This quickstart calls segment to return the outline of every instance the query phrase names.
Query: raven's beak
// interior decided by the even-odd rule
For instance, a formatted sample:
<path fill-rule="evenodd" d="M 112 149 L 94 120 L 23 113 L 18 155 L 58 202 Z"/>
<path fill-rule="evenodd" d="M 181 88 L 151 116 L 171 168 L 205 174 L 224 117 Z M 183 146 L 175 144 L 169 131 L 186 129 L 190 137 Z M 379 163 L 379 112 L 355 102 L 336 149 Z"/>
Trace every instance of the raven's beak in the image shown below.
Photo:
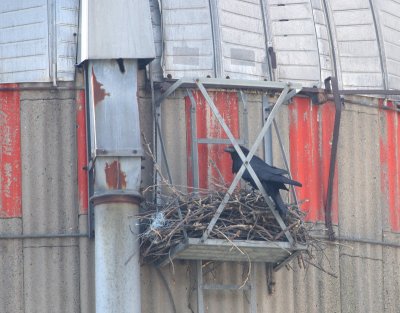
<path fill-rule="evenodd" d="M 224 151 L 230 153 L 234 153 L 236 151 L 234 147 L 233 146 L 229 146 L 225 148 Z"/>

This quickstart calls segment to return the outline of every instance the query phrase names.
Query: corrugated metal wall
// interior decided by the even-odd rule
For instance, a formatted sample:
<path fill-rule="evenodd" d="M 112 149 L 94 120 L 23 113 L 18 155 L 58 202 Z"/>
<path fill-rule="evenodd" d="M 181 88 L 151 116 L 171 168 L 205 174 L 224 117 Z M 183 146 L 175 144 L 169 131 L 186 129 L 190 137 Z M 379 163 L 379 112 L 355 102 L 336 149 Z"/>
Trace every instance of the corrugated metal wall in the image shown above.
<path fill-rule="evenodd" d="M 164 0 L 160 2 L 151 0 L 152 17 L 158 61 L 153 64 L 153 79 L 160 81 L 163 77 L 204 76 L 249 79 L 270 79 L 269 58 L 268 48 L 273 48 L 277 58 L 277 69 L 273 72 L 276 80 L 300 81 L 307 86 L 321 86 L 325 78 L 336 73 L 342 88 L 395 88 L 400 74 L 400 68 L 397 55 L 399 34 L 396 24 L 400 17 L 397 4 L 394 0 L 373 1 L 367 0 L 351 1 L 307 0 L 303 1 L 259 0 L 212 1 L 198 0 L 189 2 Z M 2 2 L 0 9 L 1 20 L 0 29 L 0 82 L 26 82 L 62 80 L 73 80 L 77 41 L 79 1 L 31 0 L 27 2 L 7 1 Z"/>
<path fill-rule="evenodd" d="M 235 7 L 222 0 L 218 4 L 218 13 L 211 22 L 209 1 L 164 1 L 160 2 L 163 15 L 158 15 L 158 2 L 153 2 L 154 33 L 158 35 L 158 62 L 164 66 L 164 75 L 213 76 L 218 72 L 234 77 L 261 79 L 265 74 L 261 48 L 266 37 L 261 26 L 262 16 L 267 16 L 271 43 L 277 53 L 278 63 L 276 78 L 301 81 L 309 85 L 318 84 L 326 76 L 334 72 L 333 55 L 336 59 L 339 76 L 346 88 L 381 87 L 399 88 L 397 4 L 394 0 L 374 1 L 260 1 L 267 4 L 265 15 L 256 9 L 258 1 L 235 1 Z M 400 287 L 400 233 L 399 204 L 400 132 L 398 103 L 364 97 L 346 99 L 341 124 L 337 166 L 337 202 L 334 206 L 334 228 L 337 235 L 347 240 L 326 246 L 313 262 L 320 262 L 334 277 L 312 267 L 302 270 L 297 262 L 291 262 L 292 270 L 283 269 L 274 275 L 274 292 L 269 296 L 266 283 L 266 267 L 262 264 L 255 264 L 258 312 L 398 312 Z M 85 142 L 84 93 L 76 90 L 26 90 L 22 91 L 0 91 L 1 176 L 0 237 L 59 234 L 84 235 L 87 231 L 87 211 Z M 93 241 L 83 237 L 66 238 L 0 239 L 0 300 L 3 312 L 94 312 L 94 268 Z M 3 1 L 0 5 L 0 81 L 49 81 L 51 77 L 50 60 L 52 51 L 56 51 L 58 79 L 73 80 L 74 38 L 78 1 L 48 1 L 32 0 L 23 2 Z M 289 155 L 293 174 L 306 184 L 298 194 L 307 201 L 303 209 L 310 211 L 310 220 L 317 222 L 318 235 L 323 233 L 323 207 L 327 160 L 330 150 L 333 109 L 332 104 L 312 105 L 309 99 L 298 98 L 282 108 L 277 120 L 284 146 Z M 143 312 L 196 312 L 195 262 L 177 261 L 159 271 L 146 263 L 141 267 Z M 178 90 L 161 105 L 162 131 L 174 184 L 185 186 L 188 181 L 188 118 L 186 94 Z M 205 299 L 207 312 L 249 312 L 249 294 L 230 292 L 208 292 Z M 249 142 L 253 142 L 262 124 L 262 94 L 247 92 L 248 114 Z M 227 283 L 243 281 L 247 264 L 216 264 L 206 279 L 215 282 L 220 279 Z M 148 139 L 152 136 L 151 94 L 146 85 L 144 71 L 140 71 L 139 94 L 141 122 Z M 215 60 L 211 26 L 217 16 L 221 25 L 221 64 Z M 51 32 L 44 25 L 49 22 L 57 33 L 57 50 L 51 50 L 48 41 Z M 273 135 L 273 159 L 275 165 L 283 166 L 275 132 Z M 143 175 L 144 187 L 151 183 L 151 162 L 147 159 Z M 254 56 L 234 49 L 247 49 L 249 37 L 253 39 Z M 236 106 L 237 99 L 232 95 L 217 101 L 222 111 L 227 98 Z M 0 88 L 35 87 L 39 85 L 0 84 Z M 335 55 L 330 54 L 329 26 L 332 32 Z M 57 12 L 54 24 L 47 20 L 53 9 Z M 207 122 L 203 121 L 204 136 L 211 136 Z M 243 40 L 231 43 L 234 34 Z M 21 22 L 26 21 L 29 32 Z M 61 86 L 72 88 L 72 83 Z M 161 41 L 161 23 L 164 27 Z M 361 38 L 354 36 L 359 30 Z"/>
<path fill-rule="evenodd" d="M 0 219 L 0 235 L 10 235 L 48 233 L 86 233 L 87 211 L 82 205 L 82 190 L 87 187 L 80 184 L 79 173 L 82 161 L 77 162 L 77 148 L 82 149 L 81 126 L 82 92 L 68 91 L 49 92 L 45 91 L 6 92 L 1 93 L 1 103 L 14 99 L 13 105 L 20 104 L 21 131 L 22 215 Z M 275 286 L 273 295 L 268 294 L 266 283 L 266 267 L 260 264 L 255 264 L 258 312 L 396 312 L 398 307 L 399 277 L 398 265 L 399 259 L 398 247 L 343 240 L 342 245 L 327 245 L 324 253 L 317 254 L 317 258 L 336 278 L 328 275 L 315 268 L 300 269 L 296 262 L 292 263 L 293 271 L 284 269 L 274 275 Z M 343 114 L 338 161 L 338 218 L 335 228 L 337 235 L 400 244 L 398 229 L 398 178 L 395 174 L 399 158 L 395 145 L 399 137 L 398 113 L 374 107 L 359 106 L 346 102 Z M 0 296 L 7 312 L 53 312 L 55 306 L 58 312 L 93 312 L 93 242 L 85 238 L 55 238 L 51 239 L 0 240 L 2 269 Z M 172 300 L 178 312 L 190 312 L 190 306 L 196 312 L 195 271 L 193 262 L 176 261 L 173 266 L 167 266 L 159 271 L 148 265 L 142 266 L 143 312 L 173 312 Z M 318 127 L 319 140 L 305 136 L 303 147 L 313 147 L 311 151 L 322 151 L 322 160 L 326 161 L 324 144 L 329 144 L 329 136 L 322 133 L 331 129 L 331 104 L 312 105 L 308 99 L 296 99 L 292 104 L 283 107 L 277 120 L 285 148 L 293 155 L 297 149 L 292 145 L 293 125 L 303 135 Z M 178 185 L 186 184 L 187 152 L 186 135 L 187 123 L 185 93 L 178 92 L 163 104 L 163 132 L 173 181 Z M 226 311 L 249 312 L 248 294 L 229 292 L 206 293 L 208 312 Z M 249 112 L 247 116 L 253 127 L 249 130 L 249 139 L 251 143 L 261 126 L 261 94 L 247 94 Z M 222 279 L 225 283 L 242 280 L 247 265 L 225 263 L 216 267 L 216 279 Z M 148 93 L 143 82 L 140 85 L 142 123 L 149 124 L 151 118 Z M 274 164 L 282 165 L 279 149 L 274 135 Z M 318 185 L 308 185 L 311 196 L 322 193 Z M 312 211 L 317 222 L 322 219 L 322 207 Z M 368 103 L 378 103 L 375 99 L 361 98 Z M 4 141 L 3 155 L 9 145 Z M 387 103 L 387 108 L 394 108 L 393 103 Z M 320 153 L 310 152 L 309 157 Z M 291 159 L 292 166 L 298 161 Z M 388 151 L 396 151 L 388 155 Z"/>
<path fill-rule="evenodd" d="M 275 0 L 270 2 L 269 8 L 270 16 L 270 26 L 272 33 L 273 46 L 276 51 L 277 59 L 277 66 L 276 75 L 277 79 L 295 81 L 300 81 L 309 85 L 319 85 L 321 80 L 319 51 L 318 50 L 318 44 L 313 17 L 313 13 L 310 1 L 285 1 Z"/>

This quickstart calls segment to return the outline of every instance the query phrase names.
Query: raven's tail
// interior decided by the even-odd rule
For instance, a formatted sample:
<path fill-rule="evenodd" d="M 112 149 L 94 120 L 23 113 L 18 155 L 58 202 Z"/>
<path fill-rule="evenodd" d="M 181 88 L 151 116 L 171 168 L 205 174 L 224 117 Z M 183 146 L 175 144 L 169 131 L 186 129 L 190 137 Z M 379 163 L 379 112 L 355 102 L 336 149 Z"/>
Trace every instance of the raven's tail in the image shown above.
<path fill-rule="evenodd" d="M 288 178 L 284 176 L 281 177 L 283 177 L 283 181 L 282 182 L 286 184 L 293 185 L 295 186 L 302 187 L 302 184 L 299 182 L 292 179 Z"/>
<path fill-rule="evenodd" d="M 286 217 L 287 212 L 288 210 L 286 205 L 283 201 L 279 192 L 279 190 L 277 190 L 277 191 L 270 194 L 270 196 L 274 202 L 276 206 L 276 208 L 282 217 Z"/>

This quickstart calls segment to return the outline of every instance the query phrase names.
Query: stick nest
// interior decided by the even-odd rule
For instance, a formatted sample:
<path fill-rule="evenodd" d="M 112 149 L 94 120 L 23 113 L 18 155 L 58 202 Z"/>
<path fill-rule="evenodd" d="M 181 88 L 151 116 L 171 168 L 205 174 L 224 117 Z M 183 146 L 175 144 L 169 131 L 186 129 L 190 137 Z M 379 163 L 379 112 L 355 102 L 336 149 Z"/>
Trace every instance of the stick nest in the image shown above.
<path fill-rule="evenodd" d="M 215 191 L 209 190 L 184 194 L 174 189 L 169 196 L 164 196 L 161 206 L 150 202 L 143 202 L 142 211 L 139 215 L 141 226 L 141 254 L 145 262 L 156 262 L 169 255 L 170 249 L 183 241 L 185 237 L 184 232 L 191 238 L 201 238 L 226 194 L 226 190 Z M 284 230 L 280 227 L 262 195 L 257 191 L 250 191 L 238 188 L 231 196 L 208 238 L 216 239 L 235 240 L 280 241 L 287 241 Z M 289 232 L 297 243 L 306 243 L 309 236 L 307 226 L 304 222 L 304 214 L 297 206 L 289 205 L 288 213 L 284 221 Z"/>

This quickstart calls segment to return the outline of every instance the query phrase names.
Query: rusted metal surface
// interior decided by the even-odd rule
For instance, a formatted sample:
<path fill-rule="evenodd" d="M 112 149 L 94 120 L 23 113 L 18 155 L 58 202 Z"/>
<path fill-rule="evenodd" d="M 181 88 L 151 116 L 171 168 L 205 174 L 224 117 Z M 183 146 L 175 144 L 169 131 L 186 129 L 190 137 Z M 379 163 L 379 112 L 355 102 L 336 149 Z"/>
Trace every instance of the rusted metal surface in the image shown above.
<path fill-rule="evenodd" d="M 150 12 L 150 6 L 148 1 L 134 0 L 122 0 L 110 2 L 106 0 L 91 1 L 87 0 L 80 0 L 80 41 L 78 55 L 78 63 L 82 63 L 86 60 L 116 59 L 120 58 L 127 59 L 143 59 L 142 65 L 145 65 L 155 57 L 155 51 Z"/>
<path fill-rule="evenodd" d="M 89 104 L 91 151 L 92 157 L 96 156 L 99 151 L 102 155 L 113 156 L 140 156 L 141 152 L 140 137 L 140 129 L 137 105 L 133 105 L 137 100 L 137 62 L 134 60 L 124 60 L 125 73 L 120 71 L 118 64 L 115 60 L 97 60 L 95 61 L 90 61 L 88 71 L 89 89 L 88 94 Z"/>
<path fill-rule="evenodd" d="M 21 136 L 20 113 L 20 91 L 6 92 L 0 92 L 0 138 L 1 142 L 0 161 L 0 185 L 1 191 L 0 218 L 5 218 L 20 217 L 22 213 L 21 200 Z M 5 85 L 0 85 L 0 87 L 9 88 L 16 88 L 17 84 L 9 84 Z"/>
<path fill-rule="evenodd" d="M 107 186 L 108 184 L 109 189 L 126 189 L 126 175 L 127 174 L 122 171 L 120 162 L 116 160 L 110 163 L 110 164 L 106 162 L 104 172 L 105 170 L 105 175 Z"/>
<path fill-rule="evenodd" d="M 92 71 L 92 75 L 93 93 L 93 97 L 95 107 L 100 102 L 104 100 L 106 96 L 110 96 L 110 93 L 105 90 L 102 83 L 98 81 L 94 71 L 93 65 L 91 71 Z"/>

